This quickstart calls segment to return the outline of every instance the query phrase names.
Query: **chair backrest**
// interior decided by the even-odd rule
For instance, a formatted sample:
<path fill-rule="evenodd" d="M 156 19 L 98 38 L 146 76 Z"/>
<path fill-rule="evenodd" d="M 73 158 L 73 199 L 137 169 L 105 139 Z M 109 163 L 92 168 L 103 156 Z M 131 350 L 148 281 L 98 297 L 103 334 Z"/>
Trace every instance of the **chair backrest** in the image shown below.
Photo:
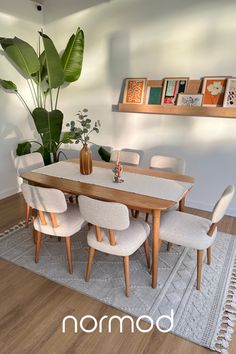
<path fill-rule="evenodd" d="M 217 223 L 222 219 L 233 197 L 235 192 L 235 188 L 234 185 L 229 185 L 224 191 L 220 198 L 215 205 L 212 214 L 212 223 L 216 224 Z"/>
<path fill-rule="evenodd" d="M 64 213 L 67 209 L 67 205 L 65 197 L 62 191 L 55 189 L 48 188 L 38 187 L 23 183 L 22 188 L 22 192 L 25 200 L 28 205 L 33 209 L 44 212 L 53 213 Z"/>
<path fill-rule="evenodd" d="M 15 157 L 15 165 L 17 173 L 18 177 L 19 176 L 23 173 L 28 172 L 33 170 L 44 166 L 44 162 L 41 154 L 37 152 L 36 152 L 25 155 Z"/>
<path fill-rule="evenodd" d="M 84 219 L 88 222 L 92 224 L 103 228 L 115 230 L 123 230 L 128 228 L 130 223 L 129 216 L 128 208 L 124 205 L 119 203 L 99 201 L 85 196 L 78 196 L 80 211 Z"/>
<path fill-rule="evenodd" d="M 150 168 L 155 168 L 161 170 L 173 172 L 179 174 L 185 174 L 186 164 L 184 159 L 168 156 L 158 155 L 154 155 L 156 156 L 152 156 L 150 164 Z"/>
<path fill-rule="evenodd" d="M 138 166 L 140 161 L 140 156 L 139 154 L 135 152 L 125 151 L 114 150 L 111 152 L 111 156 L 110 161 L 115 162 L 117 161 L 118 154 L 120 153 L 120 162 L 124 164 L 133 165 Z"/>

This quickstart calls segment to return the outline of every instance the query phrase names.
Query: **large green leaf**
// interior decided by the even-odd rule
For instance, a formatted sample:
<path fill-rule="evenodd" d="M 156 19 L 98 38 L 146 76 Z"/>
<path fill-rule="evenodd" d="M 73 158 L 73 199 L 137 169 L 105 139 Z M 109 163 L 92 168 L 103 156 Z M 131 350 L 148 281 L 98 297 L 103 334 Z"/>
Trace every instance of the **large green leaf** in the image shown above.
<path fill-rule="evenodd" d="M 47 69 L 47 73 L 49 88 L 57 88 L 61 86 L 64 82 L 64 74 L 60 58 L 58 53 L 51 39 L 46 35 L 41 32 L 40 33 L 43 41 L 45 52 L 46 65 Z"/>
<path fill-rule="evenodd" d="M 17 92 L 17 86 L 11 81 L 0 79 L 0 86 L 4 89 L 8 91 L 12 91 Z"/>
<path fill-rule="evenodd" d="M 83 31 L 79 28 L 78 27 L 76 34 L 73 34 L 70 38 L 61 59 L 62 65 L 64 70 L 65 80 L 67 82 L 71 82 L 75 81 L 79 78 L 81 73 L 83 60 L 84 44 L 84 35 Z"/>
<path fill-rule="evenodd" d="M 40 66 L 39 60 L 37 55 L 33 47 L 26 42 L 20 39 L 21 38 L 14 37 L 13 39 L 9 38 L 0 38 L 0 43 L 3 49 L 7 55 L 26 77 L 28 78 L 39 70 Z"/>
<path fill-rule="evenodd" d="M 44 161 L 45 165 L 47 165 L 51 164 L 51 160 L 50 151 L 46 148 L 43 146 L 41 146 L 35 151 L 41 153 L 42 156 Z"/>
<path fill-rule="evenodd" d="M 63 118 L 63 114 L 62 112 L 58 110 L 54 110 L 50 112 L 49 113 L 46 109 L 40 108 L 36 108 L 32 113 L 36 128 L 39 134 L 41 135 L 44 147 L 45 148 L 50 151 L 54 153 L 56 149 L 56 145 L 59 144 L 62 127 Z"/>
<path fill-rule="evenodd" d="M 28 141 L 24 141 L 26 142 L 20 143 L 17 145 L 16 154 L 18 156 L 20 156 L 28 154 L 31 152 L 31 146 L 32 146 L 30 142 Z"/>
<path fill-rule="evenodd" d="M 98 152 L 100 156 L 103 161 L 110 162 L 111 154 L 111 153 L 101 146 L 98 150 Z"/>
<path fill-rule="evenodd" d="M 43 82 L 47 75 L 47 71 L 46 60 L 45 51 L 44 51 L 40 54 L 39 58 L 40 66 L 40 70 L 36 73 L 32 75 L 32 77 L 36 83 L 37 84 L 39 84 L 40 81 Z"/>

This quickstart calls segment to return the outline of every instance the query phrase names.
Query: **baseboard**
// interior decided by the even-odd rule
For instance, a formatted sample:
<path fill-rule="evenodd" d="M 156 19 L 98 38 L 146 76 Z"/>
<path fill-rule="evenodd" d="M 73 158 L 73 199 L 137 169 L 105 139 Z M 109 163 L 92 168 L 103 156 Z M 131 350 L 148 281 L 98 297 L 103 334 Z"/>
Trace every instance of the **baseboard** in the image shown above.
<path fill-rule="evenodd" d="M 6 198 L 10 196 L 18 193 L 19 191 L 17 187 L 13 187 L 13 188 L 6 189 L 5 191 L 1 191 L 0 194 L 0 200 Z"/>
<path fill-rule="evenodd" d="M 208 211 L 212 211 L 214 206 L 215 205 L 210 205 L 202 202 L 196 201 L 187 200 L 186 202 L 186 206 L 189 207 L 202 210 Z M 226 215 L 227 215 L 231 216 L 236 217 L 236 209 L 230 208 L 228 209 L 227 210 Z"/>

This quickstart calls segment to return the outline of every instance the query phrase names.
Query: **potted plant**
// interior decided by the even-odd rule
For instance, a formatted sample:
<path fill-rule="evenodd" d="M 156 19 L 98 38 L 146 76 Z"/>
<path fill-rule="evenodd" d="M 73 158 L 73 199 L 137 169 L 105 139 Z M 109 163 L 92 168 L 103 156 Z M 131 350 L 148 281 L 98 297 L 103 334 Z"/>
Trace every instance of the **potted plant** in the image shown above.
<path fill-rule="evenodd" d="M 16 85 L 12 81 L 0 79 L 0 86 L 7 92 L 16 94 L 33 119 L 41 140 L 37 151 L 41 152 L 46 165 L 58 159 L 58 150 L 61 144 L 71 142 L 67 135 L 62 136 L 63 113 L 57 108 L 60 90 L 64 84 L 73 82 L 78 80 L 80 76 L 82 68 L 84 47 L 84 33 L 79 27 L 74 35 L 72 34 L 62 55 L 59 55 L 52 40 L 45 34 L 41 31 L 39 34 L 38 54 L 30 44 L 19 38 L 6 38 L 0 37 L 0 43 L 5 55 L 27 81 L 34 104 L 33 109 L 29 106 L 23 96 L 18 90 Z M 19 143 L 16 154 L 21 155 L 31 152 L 32 145 L 32 141 Z"/>
<path fill-rule="evenodd" d="M 66 135 L 68 139 L 75 142 L 75 144 L 82 143 L 83 146 L 80 152 L 80 170 L 81 174 L 87 175 L 92 173 L 92 153 L 88 145 L 90 138 L 90 134 L 93 132 L 99 133 L 99 129 L 101 125 L 99 120 L 95 121 L 93 127 L 92 126 L 91 119 L 88 118 L 88 109 L 84 109 L 77 113 L 78 119 L 77 118 L 78 126 L 76 126 L 76 122 L 72 121 L 65 125 L 71 129 Z"/>

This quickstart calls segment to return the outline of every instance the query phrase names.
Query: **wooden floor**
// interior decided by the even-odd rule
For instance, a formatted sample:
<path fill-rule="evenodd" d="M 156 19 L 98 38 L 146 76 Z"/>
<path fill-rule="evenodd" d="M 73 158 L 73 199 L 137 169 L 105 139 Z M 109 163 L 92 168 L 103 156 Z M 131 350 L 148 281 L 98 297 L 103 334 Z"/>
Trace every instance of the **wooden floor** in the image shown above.
<path fill-rule="evenodd" d="M 75 316 L 79 321 L 82 316 L 90 314 L 99 320 L 103 315 L 113 316 L 118 315 L 122 316 L 124 313 L 81 294 L 52 282 L 40 276 L 0 259 L 0 352 L 6 354 L 34 354 L 38 353 L 47 354 L 73 353 L 88 354 L 92 353 L 101 354 L 115 353 L 124 354 L 155 354 L 211 354 L 210 350 L 201 347 L 171 334 L 163 334 L 155 330 L 145 334 L 138 332 L 130 333 L 129 328 L 125 326 L 124 333 L 120 334 L 118 324 L 114 323 L 112 334 L 105 332 L 101 334 L 97 332 L 90 334 L 80 332 L 74 334 L 72 328 L 68 326 L 67 334 L 62 334 L 61 327 L 62 318 L 69 314 Z M 21 196 L 17 195 L 0 201 L 0 232 L 15 224 L 24 217 L 23 202 Z M 220 229 L 228 233 L 236 234 L 236 219 L 231 217 L 225 217 L 221 224 Z M 236 336 L 235 334 L 229 352 L 232 354 L 236 352 Z M 206 212 L 189 209 L 187 211 L 200 215 L 207 216 Z M 87 329 L 94 324 L 88 322 Z M 145 322 L 142 327 L 145 328 Z"/>

